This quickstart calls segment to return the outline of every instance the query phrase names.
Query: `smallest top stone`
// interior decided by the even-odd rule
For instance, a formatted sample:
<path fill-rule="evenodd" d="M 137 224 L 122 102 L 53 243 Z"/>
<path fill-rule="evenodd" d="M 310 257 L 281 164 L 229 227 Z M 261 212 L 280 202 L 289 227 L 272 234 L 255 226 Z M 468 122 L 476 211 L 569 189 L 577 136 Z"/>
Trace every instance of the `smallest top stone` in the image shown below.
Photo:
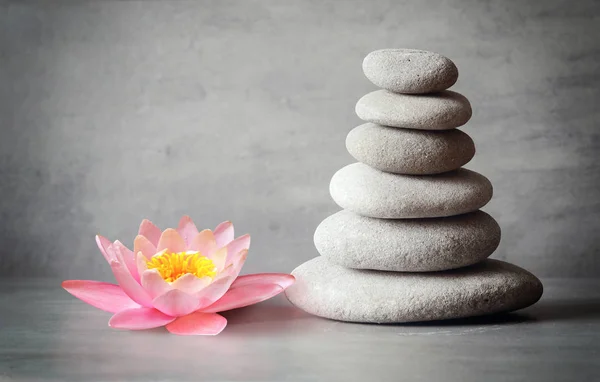
<path fill-rule="evenodd" d="M 367 78 L 375 85 L 393 92 L 408 94 L 419 94 L 439 92 L 444 90 L 455 84 L 458 78 L 458 69 L 450 59 L 437 53 L 422 50 L 404 49 L 384 49 L 368 53 L 363 62 L 363 71 Z"/>

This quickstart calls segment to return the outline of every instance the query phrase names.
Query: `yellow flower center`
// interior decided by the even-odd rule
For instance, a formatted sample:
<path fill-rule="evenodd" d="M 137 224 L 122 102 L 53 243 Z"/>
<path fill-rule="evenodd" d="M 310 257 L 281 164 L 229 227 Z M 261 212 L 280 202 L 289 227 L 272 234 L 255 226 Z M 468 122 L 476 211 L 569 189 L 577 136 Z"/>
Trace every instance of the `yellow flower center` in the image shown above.
<path fill-rule="evenodd" d="M 157 269 L 163 279 L 168 282 L 173 282 L 184 275 L 189 273 L 201 278 L 207 276 L 213 278 L 216 274 L 216 268 L 212 260 L 206 257 L 201 255 L 197 252 L 181 252 L 177 253 L 164 253 L 153 257 L 147 261 L 147 269 Z"/>

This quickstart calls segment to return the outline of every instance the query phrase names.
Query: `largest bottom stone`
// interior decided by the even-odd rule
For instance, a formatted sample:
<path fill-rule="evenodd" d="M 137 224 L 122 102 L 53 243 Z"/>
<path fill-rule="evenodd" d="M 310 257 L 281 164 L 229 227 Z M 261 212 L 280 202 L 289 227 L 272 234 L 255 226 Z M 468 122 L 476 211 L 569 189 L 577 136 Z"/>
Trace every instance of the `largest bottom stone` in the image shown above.
<path fill-rule="evenodd" d="M 329 263 L 325 257 L 318 257 L 299 266 L 292 273 L 296 278 L 295 284 L 286 290 L 287 297 L 293 304 L 311 314 L 342 321 L 377 323 L 394 323 L 450 319 L 513 311 L 532 305 L 540 299 L 543 289 L 541 282 L 534 275 L 523 269 L 505 262 L 489 259 L 473 266 L 443 272 L 421 273 L 404 273 L 349 269 Z"/>

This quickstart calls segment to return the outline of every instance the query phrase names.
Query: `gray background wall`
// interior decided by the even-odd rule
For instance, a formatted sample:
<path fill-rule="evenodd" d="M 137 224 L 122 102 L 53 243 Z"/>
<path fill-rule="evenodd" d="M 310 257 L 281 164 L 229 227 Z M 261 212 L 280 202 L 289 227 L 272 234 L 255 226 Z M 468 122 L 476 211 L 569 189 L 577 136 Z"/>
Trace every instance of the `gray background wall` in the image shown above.
<path fill-rule="evenodd" d="M 338 209 L 328 195 L 328 182 L 334 171 L 353 161 L 343 146 L 346 133 L 360 122 L 353 111 L 356 100 L 374 88 L 361 73 L 362 58 L 372 50 L 387 47 L 408 47 L 437 51 L 454 59 L 462 75 L 454 89 L 470 98 L 475 114 L 464 130 L 474 138 L 479 153 L 468 167 L 487 175 L 496 187 L 493 201 L 486 208 L 503 226 L 503 240 L 494 257 L 517 263 L 542 276 L 600 276 L 600 228 L 599 169 L 600 132 L 599 1 L 486 1 L 464 0 L 432 1 L 124 1 L 2 1 L 0 9 L 0 192 L 0 275 L 110 279 L 110 272 L 93 241 L 96 233 L 131 244 L 139 222 L 146 216 L 164 227 L 174 225 L 185 212 L 209 228 L 228 218 L 235 223 L 239 233 L 251 232 L 254 240 L 245 272 L 288 271 L 317 254 L 312 243 L 312 233 L 321 220 Z"/>

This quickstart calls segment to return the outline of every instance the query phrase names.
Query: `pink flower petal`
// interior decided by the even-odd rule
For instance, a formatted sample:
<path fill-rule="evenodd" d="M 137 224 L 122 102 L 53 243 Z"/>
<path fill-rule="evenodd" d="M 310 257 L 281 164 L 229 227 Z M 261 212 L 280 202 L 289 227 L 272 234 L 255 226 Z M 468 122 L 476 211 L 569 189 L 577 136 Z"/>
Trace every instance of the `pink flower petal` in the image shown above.
<path fill-rule="evenodd" d="M 229 276 L 225 276 L 215 280 L 212 284 L 203 289 L 199 293 L 195 294 L 199 301 L 198 310 L 202 309 L 211 305 L 216 301 L 220 299 L 228 290 L 235 279 L 234 277 Z"/>
<path fill-rule="evenodd" d="M 156 246 L 149 241 L 145 236 L 139 235 L 134 239 L 134 251 L 136 254 L 139 252 L 143 253 L 146 258 L 149 259 L 157 252 Z"/>
<path fill-rule="evenodd" d="M 173 289 L 152 300 L 154 307 L 167 315 L 177 317 L 184 316 L 197 310 L 199 302 L 197 298 L 186 293 L 176 289 Z"/>
<path fill-rule="evenodd" d="M 136 256 L 136 261 L 138 273 L 141 275 L 148 269 L 148 260 L 140 251 Z M 160 256 L 166 252 L 166 250 L 162 250 L 164 251 L 157 252 L 154 256 Z M 140 278 L 140 284 L 141 282 L 141 276 Z"/>
<path fill-rule="evenodd" d="M 69 293 L 83 301 L 97 308 L 108 312 L 115 313 L 122 310 L 139 307 L 123 290 L 120 286 L 113 284 L 104 282 L 89 280 L 67 280 L 62 283 L 62 287 Z"/>
<path fill-rule="evenodd" d="M 150 269 L 143 272 L 141 278 L 141 283 L 143 287 L 149 295 L 151 299 L 153 299 L 173 289 L 171 285 L 163 279 L 158 270 L 154 269 Z"/>
<path fill-rule="evenodd" d="M 212 253 L 209 258 L 212 260 L 218 272 L 220 272 L 224 269 L 226 260 L 227 258 L 227 248 L 223 247 Z"/>
<path fill-rule="evenodd" d="M 176 230 L 170 228 L 165 230 L 162 234 L 160 238 L 157 246 L 157 250 L 160 251 L 167 249 L 171 253 L 185 252 L 187 250 L 186 245 L 183 239 Z"/>
<path fill-rule="evenodd" d="M 250 245 L 250 235 L 246 234 L 237 238 L 227 245 L 228 251 L 228 256 L 226 264 L 229 264 L 234 256 L 243 250 L 248 250 Z"/>
<path fill-rule="evenodd" d="M 237 278 L 247 258 L 248 250 L 243 250 L 237 254 L 232 260 L 231 269 L 228 274 L 232 276 L 232 277 Z"/>
<path fill-rule="evenodd" d="M 110 264 L 111 261 L 116 260 L 116 257 L 114 253 L 110 248 L 111 248 L 112 244 L 109 240 L 102 236 L 98 235 L 96 235 L 95 239 L 98 247 L 101 252 L 109 264 Z"/>
<path fill-rule="evenodd" d="M 136 262 L 137 266 L 138 274 L 143 275 L 143 274 L 147 269 L 147 258 L 141 253 L 143 252 L 138 252 L 136 256 Z M 141 278 L 140 276 L 140 280 L 141 282 Z"/>
<path fill-rule="evenodd" d="M 197 251 L 203 256 L 210 257 L 214 252 L 217 248 L 216 241 L 212 231 L 206 229 L 197 234 L 192 240 L 189 247 L 190 250 Z"/>
<path fill-rule="evenodd" d="M 185 316 L 181 317 L 166 326 L 167 330 L 173 334 L 184 335 L 218 335 L 225 327 L 228 321 L 223 317 L 214 313 L 205 313 L 195 312 Z"/>
<path fill-rule="evenodd" d="M 191 295 L 194 295 L 209 285 L 213 280 L 209 277 L 199 278 L 192 274 L 185 274 L 171 283 L 171 287 L 182 291 Z"/>
<path fill-rule="evenodd" d="M 216 240 L 217 247 L 220 248 L 230 243 L 234 238 L 234 228 L 232 223 L 228 221 L 224 221 L 226 222 L 221 223 L 215 228 L 214 232 L 214 236 Z"/>
<path fill-rule="evenodd" d="M 144 289 L 133 277 L 126 267 L 120 261 L 112 261 L 110 265 L 114 275 L 118 283 L 127 295 L 134 301 L 140 305 L 147 307 L 152 307 L 152 300 L 148 294 Z"/>
<path fill-rule="evenodd" d="M 233 262 L 225 267 L 215 278 L 215 281 L 225 277 L 229 277 L 235 280 L 238 276 L 247 258 L 248 250 L 243 250 L 236 255 L 233 259 Z"/>
<path fill-rule="evenodd" d="M 127 268 L 135 280 L 138 282 L 140 281 L 140 276 L 138 272 L 136 258 L 133 252 L 124 245 L 118 240 L 113 243 L 112 247 L 117 255 L 117 260 L 125 264 Z"/>
<path fill-rule="evenodd" d="M 257 274 L 245 275 L 237 277 L 236 280 L 232 283 L 231 288 L 232 289 L 249 285 L 256 284 L 276 284 L 285 289 L 290 286 L 295 282 L 295 277 L 289 274 L 273 273 L 264 273 L 262 274 Z"/>
<path fill-rule="evenodd" d="M 162 233 L 160 229 L 149 220 L 148 219 L 144 219 L 141 224 L 138 231 L 139 235 L 145 236 L 154 246 L 157 246 Z"/>
<path fill-rule="evenodd" d="M 243 287 L 239 287 L 235 289 L 231 289 L 222 297 L 218 301 L 206 308 L 202 309 L 202 312 L 209 312 L 213 313 L 223 311 L 239 308 L 251 305 L 268 299 L 282 292 L 284 289 L 277 284 L 251 284 Z"/>
<path fill-rule="evenodd" d="M 112 317 L 109 321 L 109 326 L 113 328 L 120 329 L 138 330 L 149 329 L 164 326 L 174 321 L 177 318 L 168 316 L 157 310 L 152 308 L 148 308 L 140 307 L 142 308 L 129 309 L 121 311 L 112 316 Z"/>
<path fill-rule="evenodd" d="M 183 216 L 180 221 L 177 230 L 180 235 L 183 239 L 187 246 L 189 246 L 193 238 L 198 234 L 198 230 L 196 226 L 192 220 L 189 216 Z"/>

